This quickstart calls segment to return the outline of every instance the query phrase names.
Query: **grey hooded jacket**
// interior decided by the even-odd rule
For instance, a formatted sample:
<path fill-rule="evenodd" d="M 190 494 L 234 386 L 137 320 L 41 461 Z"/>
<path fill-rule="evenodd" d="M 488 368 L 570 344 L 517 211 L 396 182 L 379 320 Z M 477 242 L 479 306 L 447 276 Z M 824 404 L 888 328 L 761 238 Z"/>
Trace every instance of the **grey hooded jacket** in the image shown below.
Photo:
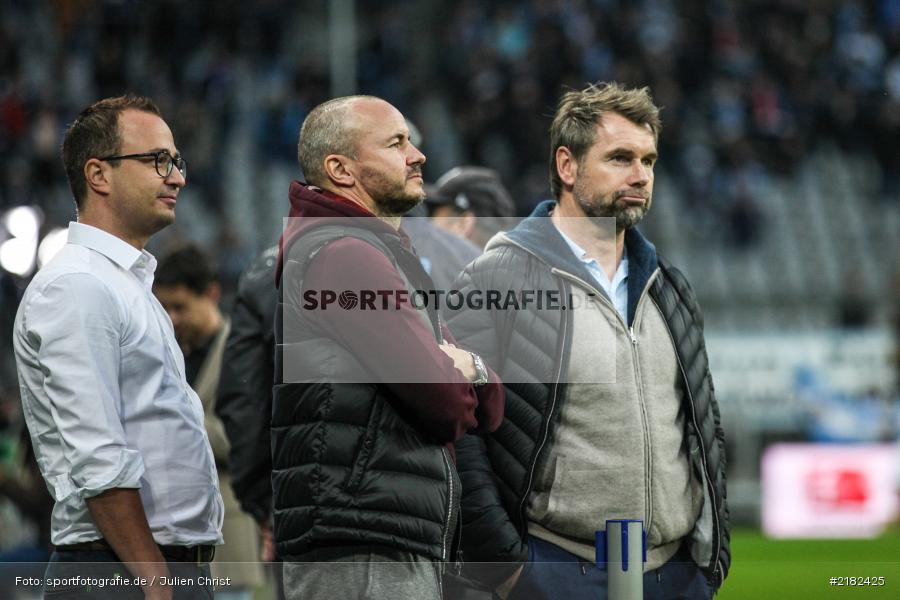
<path fill-rule="evenodd" d="M 526 532 L 526 504 L 533 486 L 537 461 L 547 449 L 568 390 L 560 375 L 567 371 L 572 342 L 572 311 L 455 311 L 448 316 L 449 327 L 461 345 L 480 354 L 506 381 L 506 405 L 503 424 L 492 434 L 484 436 L 468 435 L 457 443 L 457 464 L 462 483 L 463 552 L 468 576 L 495 588 L 517 564 L 527 559 Z M 683 385 L 689 453 L 694 471 L 704 488 L 704 505 L 690 537 L 690 552 L 714 587 L 719 588 L 730 568 L 729 521 L 726 491 L 724 436 L 705 349 L 702 315 L 690 286 L 682 274 L 657 256 L 655 248 L 634 228 L 625 234 L 629 257 L 629 288 L 628 325 L 633 322 L 637 301 L 654 271 L 660 271 L 649 288 L 649 296 L 662 313 L 676 352 Z M 469 265 L 453 287 L 465 294 L 472 290 L 550 290 L 559 289 L 559 298 L 568 298 L 571 286 L 592 279 L 547 218 L 555 203 L 548 200 L 537 207 L 532 215 L 507 234 L 498 235 L 488 246 L 486 253 Z M 475 563 L 509 563 L 505 569 L 497 565 L 481 568 Z"/>

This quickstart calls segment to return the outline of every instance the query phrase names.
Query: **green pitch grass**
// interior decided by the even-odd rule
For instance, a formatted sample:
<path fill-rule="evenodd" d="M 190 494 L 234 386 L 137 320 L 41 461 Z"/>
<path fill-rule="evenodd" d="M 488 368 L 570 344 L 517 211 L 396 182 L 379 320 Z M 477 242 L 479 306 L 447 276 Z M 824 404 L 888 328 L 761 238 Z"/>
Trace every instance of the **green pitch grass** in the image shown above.
<path fill-rule="evenodd" d="M 874 540 L 774 540 L 766 538 L 759 532 L 744 530 L 733 531 L 731 540 L 732 558 L 732 569 L 716 600 L 807 600 L 830 599 L 900 599 L 900 531 L 894 529 Z M 850 577 L 867 578 L 884 577 L 884 586 L 852 586 L 845 580 Z M 843 586 L 829 584 L 832 577 L 844 578 Z"/>

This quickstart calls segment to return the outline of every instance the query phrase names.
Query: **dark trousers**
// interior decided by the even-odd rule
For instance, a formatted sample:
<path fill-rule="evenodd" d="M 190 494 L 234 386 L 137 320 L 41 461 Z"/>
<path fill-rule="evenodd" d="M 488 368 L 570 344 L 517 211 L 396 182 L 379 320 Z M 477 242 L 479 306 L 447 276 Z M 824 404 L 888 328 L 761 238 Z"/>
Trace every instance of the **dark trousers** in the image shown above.
<path fill-rule="evenodd" d="M 540 600 L 544 599 L 587 600 L 607 600 L 607 572 L 586 561 L 575 556 L 556 546 L 530 536 L 528 540 L 529 558 L 516 585 L 507 600 Z M 660 568 L 643 575 L 644 596 L 645 600 L 709 600 L 712 596 L 712 591 L 703 574 L 686 550 L 681 549 L 676 555 Z"/>
<path fill-rule="evenodd" d="M 143 600 L 144 596 L 141 586 L 134 583 L 134 576 L 111 551 L 54 551 L 46 569 L 43 596 L 46 600 L 56 599 L 75 600 Z M 182 584 L 174 587 L 173 600 L 201 600 L 213 598 L 213 587 L 210 581 L 210 569 L 208 564 L 182 563 L 168 562 L 171 577 L 179 579 Z M 128 578 L 128 584 L 114 583 Z"/>

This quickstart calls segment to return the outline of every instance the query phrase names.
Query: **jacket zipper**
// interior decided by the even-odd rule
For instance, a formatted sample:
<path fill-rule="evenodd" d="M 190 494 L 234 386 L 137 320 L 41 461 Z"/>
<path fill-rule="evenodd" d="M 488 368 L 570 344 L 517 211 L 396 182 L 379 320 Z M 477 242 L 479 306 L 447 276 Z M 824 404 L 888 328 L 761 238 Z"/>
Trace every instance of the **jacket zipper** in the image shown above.
<path fill-rule="evenodd" d="M 447 519 L 442 541 L 442 545 L 441 558 L 442 562 L 446 562 L 448 549 L 447 544 L 448 537 L 452 515 L 454 495 L 453 492 L 453 477 L 452 468 L 448 456 L 446 447 L 442 446 L 441 450 L 442 456 L 447 473 L 449 492 L 447 506 Z"/>
<path fill-rule="evenodd" d="M 718 518 L 716 493 L 708 474 L 708 467 L 705 448 L 702 435 L 697 422 L 695 405 L 692 392 L 677 348 L 675 354 L 685 385 L 691 409 L 692 422 L 695 429 L 700 447 L 704 479 L 707 485 L 712 503 L 711 512 L 713 520 L 714 533 L 716 537 L 715 551 L 710 559 L 710 566 L 713 570 L 713 576 L 719 575 L 719 557 L 721 546 L 721 533 Z M 667 321 L 663 319 L 673 347 L 675 347 L 674 337 Z M 657 303 L 653 301 L 657 308 L 662 313 Z"/>
<path fill-rule="evenodd" d="M 639 298 L 635 313 L 634 323 L 628 329 L 632 343 L 631 349 L 634 366 L 635 377 L 646 435 L 646 453 L 645 466 L 647 477 L 647 483 L 645 493 L 646 508 L 647 514 L 645 530 L 649 536 L 653 515 L 652 466 L 653 452 L 649 421 L 643 387 L 637 338 L 634 330 L 640 314 L 640 307 L 647 290 L 655 277 L 655 271 L 653 272 Z"/>
<path fill-rule="evenodd" d="M 543 426 L 543 432 L 542 437 L 529 470 L 525 491 L 520 502 L 519 511 L 520 520 L 521 524 L 520 529 L 523 534 L 526 530 L 525 505 L 533 484 L 533 479 L 539 457 L 546 444 L 549 432 L 550 424 L 557 400 L 559 384 L 564 360 L 565 346 L 565 341 L 568 330 L 568 324 L 570 316 L 566 315 L 563 320 L 562 342 L 559 346 L 558 366 L 551 399 L 550 409 L 547 414 L 547 418 Z M 552 274 L 556 269 L 551 269 Z"/>
<path fill-rule="evenodd" d="M 628 327 L 627 323 L 609 299 L 594 286 L 573 274 L 555 268 L 551 271 L 577 283 L 595 295 L 596 299 L 611 309 L 627 334 L 631 342 L 631 353 L 635 368 L 636 387 L 638 391 L 642 422 L 642 433 L 644 437 L 645 458 L 644 465 L 646 475 L 645 498 L 646 509 L 645 516 L 645 531 L 649 532 L 652 519 L 652 470 L 651 465 L 652 445 L 649 433 L 649 426 L 642 384 L 640 378 L 640 366 L 637 348 L 637 339 L 633 327 Z M 648 279 L 639 297 L 635 313 L 635 323 L 636 325 L 640 307 L 659 271 L 657 268 Z"/>
<path fill-rule="evenodd" d="M 652 506 L 652 444 L 646 406 L 641 378 L 639 358 L 637 348 L 638 343 L 633 327 L 628 329 L 632 341 L 631 348 L 634 365 L 635 380 L 640 404 L 643 429 L 645 436 L 645 457 L 644 466 L 646 474 L 645 500 L 646 506 L 645 532 L 649 533 L 653 515 Z"/>
<path fill-rule="evenodd" d="M 442 331 L 443 322 L 440 313 L 436 313 L 436 320 L 437 326 L 435 331 L 437 340 L 439 345 L 443 345 L 445 342 Z"/>
<path fill-rule="evenodd" d="M 447 472 L 448 488 L 447 521 L 442 540 L 442 545 L 441 558 L 442 562 L 446 562 L 448 551 L 448 538 L 453 508 L 454 499 L 453 486 L 453 471 L 446 447 L 441 448 L 443 461 Z M 436 313 L 436 324 L 435 331 L 438 344 L 444 344 L 444 340 L 442 330 L 442 321 L 440 313 Z M 461 514 L 457 516 L 457 530 L 461 525 Z M 458 549 L 457 564 L 461 562 L 459 555 L 460 551 Z M 439 577 L 441 572 L 439 569 Z"/>
<path fill-rule="evenodd" d="M 457 517 L 456 535 L 457 544 L 455 556 L 455 559 L 451 567 L 454 574 L 458 576 L 461 574 L 463 563 L 462 536 L 463 531 L 462 524 L 462 516 L 460 511 Z"/>
<path fill-rule="evenodd" d="M 646 436 L 646 453 L 645 466 L 647 477 L 647 483 L 645 493 L 645 498 L 647 515 L 645 528 L 645 532 L 649 533 L 653 517 L 652 468 L 653 449 L 648 416 L 642 381 L 640 365 L 640 357 L 638 351 L 638 342 L 635 331 L 638 320 L 641 314 L 640 309 L 650 287 L 653 283 L 658 273 L 657 268 L 648 279 L 640 295 L 636 306 L 634 323 L 628 329 L 632 344 L 632 357 L 635 367 L 636 386 L 638 391 Z M 607 299 L 602 299 L 611 304 Z"/>

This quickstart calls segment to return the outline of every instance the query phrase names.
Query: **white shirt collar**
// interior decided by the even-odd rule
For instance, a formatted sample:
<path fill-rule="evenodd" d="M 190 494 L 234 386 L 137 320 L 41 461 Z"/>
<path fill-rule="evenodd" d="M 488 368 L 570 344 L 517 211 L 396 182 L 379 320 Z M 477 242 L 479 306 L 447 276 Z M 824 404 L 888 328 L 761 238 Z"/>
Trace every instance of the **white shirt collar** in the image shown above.
<path fill-rule="evenodd" d="M 152 279 L 156 266 L 156 259 L 147 250 L 139 250 L 121 239 L 99 228 L 78 222 L 70 222 L 67 239 L 69 243 L 86 247 L 103 255 L 126 270 L 132 271 L 143 281 L 152 283 Z"/>
<path fill-rule="evenodd" d="M 563 239 L 570 248 L 577 259 L 588 265 L 594 264 L 600 269 L 599 263 L 594 259 L 587 256 L 587 251 L 585 250 L 559 228 L 557 230 Z M 617 284 L 628 277 L 628 256 L 627 249 L 623 247 L 623 252 L 622 259 L 616 271 L 614 278 L 613 283 Z"/>

